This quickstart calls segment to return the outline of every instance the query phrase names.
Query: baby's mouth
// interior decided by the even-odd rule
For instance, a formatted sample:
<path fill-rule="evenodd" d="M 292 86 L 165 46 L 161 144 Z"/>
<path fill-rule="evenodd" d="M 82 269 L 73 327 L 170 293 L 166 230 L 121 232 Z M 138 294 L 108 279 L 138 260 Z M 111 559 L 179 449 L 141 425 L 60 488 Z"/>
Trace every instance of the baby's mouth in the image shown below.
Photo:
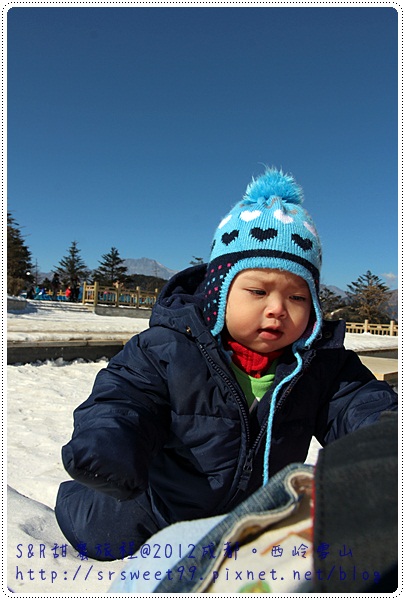
<path fill-rule="evenodd" d="M 280 339 L 282 335 L 283 335 L 281 330 L 276 328 L 262 328 L 260 329 L 259 330 L 259 336 L 264 339 L 271 340 L 276 340 Z"/>

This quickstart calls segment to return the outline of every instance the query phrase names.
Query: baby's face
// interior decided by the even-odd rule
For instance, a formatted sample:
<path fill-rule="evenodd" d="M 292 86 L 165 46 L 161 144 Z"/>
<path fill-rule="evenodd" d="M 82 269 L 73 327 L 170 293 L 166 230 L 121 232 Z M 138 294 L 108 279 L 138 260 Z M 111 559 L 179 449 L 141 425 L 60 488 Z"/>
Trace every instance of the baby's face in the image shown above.
<path fill-rule="evenodd" d="M 239 273 L 232 282 L 228 295 L 225 320 L 229 334 L 238 342 L 256 352 L 267 353 L 281 349 L 291 344 L 302 336 L 307 327 L 312 307 L 312 299 L 307 283 L 300 277 L 288 272 L 275 269 L 248 269 Z"/>

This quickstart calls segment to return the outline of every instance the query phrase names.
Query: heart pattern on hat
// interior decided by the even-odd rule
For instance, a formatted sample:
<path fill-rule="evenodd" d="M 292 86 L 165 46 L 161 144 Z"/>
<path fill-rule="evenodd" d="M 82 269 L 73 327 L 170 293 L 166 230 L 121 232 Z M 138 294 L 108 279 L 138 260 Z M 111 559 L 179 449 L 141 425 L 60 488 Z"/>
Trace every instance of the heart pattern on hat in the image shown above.
<path fill-rule="evenodd" d="M 285 224 L 292 223 L 294 219 L 281 209 L 278 209 L 274 211 L 273 216 L 278 220 Z"/>
<path fill-rule="evenodd" d="M 240 214 L 240 217 L 243 221 L 248 222 L 253 220 L 257 218 L 262 214 L 260 210 L 250 211 L 246 211 L 248 210 L 244 211 Z"/>
<path fill-rule="evenodd" d="M 306 251 L 310 250 L 313 246 L 313 242 L 309 239 L 307 238 L 303 238 L 298 234 L 292 234 L 291 238 L 302 250 Z"/>
<path fill-rule="evenodd" d="M 309 223 L 306 221 L 304 221 L 303 224 L 306 228 L 308 230 L 316 237 L 317 237 L 317 232 L 314 226 L 313 226 Z"/>
<path fill-rule="evenodd" d="M 223 243 L 226 245 L 228 245 L 237 238 L 239 234 L 239 230 L 234 230 L 229 233 L 224 233 L 221 238 Z"/>
<path fill-rule="evenodd" d="M 277 236 L 278 233 L 276 229 L 272 228 L 263 229 L 258 227 L 254 228 L 252 228 L 250 232 L 251 236 L 260 241 L 263 241 L 273 239 Z"/>
<path fill-rule="evenodd" d="M 226 217 L 222 219 L 222 220 L 218 226 L 218 229 L 220 229 L 224 227 L 230 220 L 232 217 L 232 215 L 227 215 Z"/>

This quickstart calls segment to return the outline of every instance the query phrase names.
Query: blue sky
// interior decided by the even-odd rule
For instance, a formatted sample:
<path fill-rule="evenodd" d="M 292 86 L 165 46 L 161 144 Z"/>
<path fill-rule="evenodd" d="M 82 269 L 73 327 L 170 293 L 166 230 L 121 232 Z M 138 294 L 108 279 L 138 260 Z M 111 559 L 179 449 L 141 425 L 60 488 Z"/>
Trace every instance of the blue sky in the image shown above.
<path fill-rule="evenodd" d="M 263 171 L 263 165 L 273 165 L 293 174 L 304 189 L 305 206 L 316 222 L 324 248 L 323 284 L 344 288 L 369 269 L 393 287 L 397 287 L 398 183 L 398 16 L 394 7 L 308 7 L 304 8 L 246 7 L 139 7 L 95 8 L 13 7 L 7 14 L 8 62 L 8 208 L 20 226 L 40 271 L 52 271 L 75 239 L 85 262 L 92 270 L 114 245 L 123 258 L 150 257 L 175 270 L 186 268 L 194 255 L 207 260 L 214 231 L 220 220 L 242 196 L 250 179 Z"/>

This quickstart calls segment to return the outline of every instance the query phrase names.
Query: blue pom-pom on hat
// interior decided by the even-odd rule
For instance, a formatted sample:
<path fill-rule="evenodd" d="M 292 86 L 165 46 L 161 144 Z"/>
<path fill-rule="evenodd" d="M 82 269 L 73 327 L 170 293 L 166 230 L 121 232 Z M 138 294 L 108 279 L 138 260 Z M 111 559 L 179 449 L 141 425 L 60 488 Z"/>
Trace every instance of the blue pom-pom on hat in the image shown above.
<path fill-rule="evenodd" d="M 253 178 L 251 183 L 247 187 L 244 198 L 245 199 L 253 202 L 261 199 L 268 200 L 273 197 L 279 197 L 285 202 L 296 204 L 302 204 L 303 200 L 303 194 L 302 189 L 295 181 L 292 175 L 284 174 L 281 170 L 271 169 L 267 169 L 263 175 L 256 179 Z"/>

